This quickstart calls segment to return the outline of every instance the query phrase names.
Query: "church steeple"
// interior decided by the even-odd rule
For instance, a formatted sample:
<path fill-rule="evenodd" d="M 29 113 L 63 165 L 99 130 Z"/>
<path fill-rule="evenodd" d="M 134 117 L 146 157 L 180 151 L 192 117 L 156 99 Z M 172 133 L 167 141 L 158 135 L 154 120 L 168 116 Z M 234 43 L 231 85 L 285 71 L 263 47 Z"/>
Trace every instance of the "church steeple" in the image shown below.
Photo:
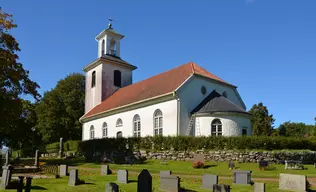
<path fill-rule="evenodd" d="M 112 26 L 112 21 L 113 21 L 110 17 L 109 20 L 108 28 L 102 31 L 96 38 L 96 39 L 98 42 L 98 56 L 99 58 L 104 56 L 105 55 L 113 56 L 116 57 L 120 58 L 120 40 L 125 37 L 114 30 Z"/>

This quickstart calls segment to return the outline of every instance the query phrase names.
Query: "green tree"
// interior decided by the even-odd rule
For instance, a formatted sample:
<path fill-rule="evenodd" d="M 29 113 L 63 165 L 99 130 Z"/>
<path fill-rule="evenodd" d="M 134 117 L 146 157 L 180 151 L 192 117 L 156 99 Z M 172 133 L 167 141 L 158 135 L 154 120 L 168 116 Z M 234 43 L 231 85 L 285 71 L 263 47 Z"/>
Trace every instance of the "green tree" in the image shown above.
<path fill-rule="evenodd" d="M 265 136 L 271 135 L 273 128 L 273 124 L 275 120 L 272 115 L 269 114 L 267 107 L 263 105 L 264 104 L 260 102 L 260 103 L 253 105 L 253 106 L 249 111 L 249 113 L 253 115 L 251 122 L 252 122 L 252 134 L 255 135 L 267 135 Z"/>
<path fill-rule="evenodd" d="M 294 122 L 288 121 L 281 124 L 278 129 L 280 133 L 283 132 L 279 135 L 285 136 L 298 137 L 309 136 L 314 135 L 314 129 L 315 129 L 314 125 L 310 125 L 300 122 L 298 123 Z"/>
<path fill-rule="evenodd" d="M 76 73 L 68 75 L 65 79 L 59 81 L 54 89 L 45 93 L 42 99 L 36 107 L 36 112 L 38 120 L 37 128 L 40 132 L 45 143 L 58 142 L 60 137 L 62 137 L 67 140 L 70 139 L 74 140 L 81 139 L 82 128 L 79 119 L 84 113 L 85 81 L 85 77 L 81 74 Z"/>
<path fill-rule="evenodd" d="M 17 27 L 17 25 L 13 23 L 12 15 L 5 13 L 0 7 L 0 76 L 0 115 L 1 119 L 0 124 L 0 146 L 4 144 L 7 145 L 10 141 L 8 140 L 17 139 L 14 137 L 12 137 L 14 128 L 19 122 L 20 116 L 23 110 L 23 102 L 20 97 L 23 95 L 30 95 L 34 97 L 37 101 L 40 97 L 36 89 L 39 88 L 38 84 L 30 80 L 28 71 L 24 69 L 22 64 L 18 60 L 19 58 L 17 54 L 20 51 L 18 41 L 8 32 L 12 29 Z M 24 127 L 19 127 L 22 129 Z"/>

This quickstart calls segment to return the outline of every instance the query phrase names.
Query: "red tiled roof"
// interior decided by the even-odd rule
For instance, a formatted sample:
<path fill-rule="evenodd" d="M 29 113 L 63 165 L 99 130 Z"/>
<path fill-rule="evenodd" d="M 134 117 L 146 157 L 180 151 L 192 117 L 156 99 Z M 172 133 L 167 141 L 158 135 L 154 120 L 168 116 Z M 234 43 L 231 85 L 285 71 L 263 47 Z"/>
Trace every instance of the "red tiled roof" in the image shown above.
<path fill-rule="evenodd" d="M 119 89 L 104 101 L 97 105 L 82 117 L 83 119 L 105 111 L 126 105 L 155 97 L 169 93 L 174 91 L 188 78 L 194 73 L 209 78 L 219 81 L 223 83 L 228 84 L 228 83 L 192 62 L 188 63 L 180 66 L 154 76 L 139 82 L 130 85 Z"/>

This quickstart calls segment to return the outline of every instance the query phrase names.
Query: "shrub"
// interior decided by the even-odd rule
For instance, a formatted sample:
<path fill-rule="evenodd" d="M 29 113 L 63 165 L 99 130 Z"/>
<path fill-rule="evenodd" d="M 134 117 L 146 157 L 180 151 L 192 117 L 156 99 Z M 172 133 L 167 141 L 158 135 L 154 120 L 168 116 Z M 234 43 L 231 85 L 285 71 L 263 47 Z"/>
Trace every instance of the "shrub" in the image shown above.
<path fill-rule="evenodd" d="M 47 144 L 45 148 L 47 153 L 58 153 L 59 151 L 59 142 L 54 142 L 56 143 Z"/>
<path fill-rule="evenodd" d="M 193 163 L 193 168 L 203 168 L 205 166 L 203 162 L 199 161 L 197 161 Z"/>
<path fill-rule="evenodd" d="M 79 151 L 79 143 L 82 141 L 78 140 L 68 140 L 70 141 L 66 141 L 64 144 L 64 149 L 65 153 L 67 151 L 75 152 L 75 153 Z"/>

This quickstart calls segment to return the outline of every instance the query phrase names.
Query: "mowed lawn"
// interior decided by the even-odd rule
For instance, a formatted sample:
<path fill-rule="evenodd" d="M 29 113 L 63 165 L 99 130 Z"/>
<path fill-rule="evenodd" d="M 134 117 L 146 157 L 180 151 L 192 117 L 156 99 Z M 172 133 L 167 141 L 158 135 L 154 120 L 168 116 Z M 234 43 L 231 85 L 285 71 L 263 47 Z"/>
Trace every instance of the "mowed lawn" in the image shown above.
<path fill-rule="evenodd" d="M 171 170 L 174 174 L 185 175 L 192 175 L 215 174 L 221 176 L 233 176 L 233 170 L 228 169 L 228 162 L 206 162 L 206 168 L 198 169 L 194 169 L 192 166 L 192 162 L 188 161 L 167 161 L 166 164 L 162 164 L 160 160 L 148 160 L 143 164 L 139 164 L 131 165 L 125 164 L 121 165 L 115 164 L 109 164 L 111 169 L 117 170 L 120 169 L 125 169 L 129 171 L 135 172 L 139 172 L 143 169 L 147 169 L 151 173 L 158 173 L 162 170 Z M 313 165 L 304 165 L 305 170 L 285 170 L 285 166 L 282 164 L 270 164 L 270 168 L 273 170 L 259 170 L 258 163 L 236 163 L 236 169 L 241 170 L 252 170 L 252 177 L 259 178 L 278 178 L 280 173 L 284 173 L 305 175 L 308 177 L 316 177 L 316 170 Z M 57 160 L 53 161 L 48 160 L 48 162 L 53 163 L 63 163 L 80 167 L 85 168 L 100 168 L 100 164 L 93 163 L 89 163 L 73 161 L 61 161 Z"/>

